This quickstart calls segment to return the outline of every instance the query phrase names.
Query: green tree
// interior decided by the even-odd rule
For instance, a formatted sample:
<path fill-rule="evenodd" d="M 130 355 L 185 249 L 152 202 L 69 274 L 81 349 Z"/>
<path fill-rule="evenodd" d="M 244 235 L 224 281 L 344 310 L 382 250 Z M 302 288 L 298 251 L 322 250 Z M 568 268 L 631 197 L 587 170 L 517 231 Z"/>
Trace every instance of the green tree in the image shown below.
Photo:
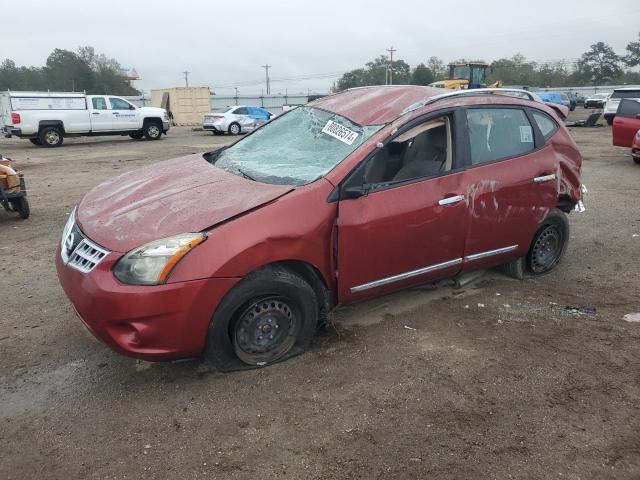
<path fill-rule="evenodd" d="M 387 82 L 389 73 L 389 67 L 393 69 L 393 84 L 409 84 L 411 77 L 411 70 L 409 65 L 403 60 L 394 60 L 392 67 L 387 56 L 381 55 L 375 59 L 366 63 L 364 68 L 359 68 L 345 73 L 336 83 L 334 87 L 334 91 L 341 91 L 350 88 L 362 86 L 377 85 L 383 85 Z"/>
<path fill-rule="evenodd" d="M 615 53 L 611 47 L 603 42 L 598 42 L 595 44 L 591 45 L 591 49 L 583 54 L 578 62 L 590 79 L 593 84 L 599 84 L 608 83 L 621 75 L 623 71 L 620 66 L 620 57 Z"/>
<path fill-rule="evenodd" d="M 432 72 L 424 63 L 420 63 L 416 68 L 411 75 L 411 84 L 418 85 L 428 85 L 434 81 L 434 76 Z"/>
<path fill-rule="evenodd" d="M 640 65 L 640 34 L 639 32 L 638 37 L 639 40 L 634 42 L 630 42 L 626 47 L 627 54 L 624 58 L 624 63 L 629 66 L 632 67 Z"/>
<path fill-rule="evenodd" d="M 435 80 L 441 80 L 446 79 L 448 74 L 447 69 L 443 61 L 439 57 L 433 56 L 428 59 L 427 64 L 428 69 L 432 72 Z"/>
<path fill-rule="evenodd" d="M 44 70 L 45 75 L 49 84 L 49 89 L 61 91 L 93 91 L 95 85 L 93 72 L 90 67 L 80 56 L 73 52 L 66 50 L 56 49 L 48 56 Z"/>

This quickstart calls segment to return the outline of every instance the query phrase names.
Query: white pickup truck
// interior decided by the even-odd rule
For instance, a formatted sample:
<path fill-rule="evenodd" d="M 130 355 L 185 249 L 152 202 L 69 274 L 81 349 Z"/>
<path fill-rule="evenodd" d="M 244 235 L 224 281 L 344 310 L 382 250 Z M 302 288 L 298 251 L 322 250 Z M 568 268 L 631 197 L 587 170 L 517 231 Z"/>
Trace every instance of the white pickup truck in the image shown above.
<path fill-rule="evenodd" d="M 29 139 L 35 146 L 56 147 L 62 145 L 64 137 L 82 136 L 127 135 L 134 139 L 142 139 L 157 140 L 170 129 L 169 118 L 165 109 L 149 107 L 137 107 L 123 98 L 109 95 L 87 95 L 79 93 L 20 92 L 0 92 L 0 128 L 6 137 L 16 136 Z"/>

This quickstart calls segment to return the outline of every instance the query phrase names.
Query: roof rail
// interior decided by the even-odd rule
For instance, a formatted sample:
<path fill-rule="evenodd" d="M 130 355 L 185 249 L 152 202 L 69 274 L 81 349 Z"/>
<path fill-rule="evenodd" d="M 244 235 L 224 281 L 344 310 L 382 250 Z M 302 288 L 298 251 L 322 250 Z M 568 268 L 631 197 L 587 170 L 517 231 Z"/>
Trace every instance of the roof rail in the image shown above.
<path fill-rule="evenodd" d="M 540 102 L 541 100 L 539 96 L 535 93 L 527 90 L 506 88 L 480 88 L 476 89 L 455 90 L 427 98 L 408 107 L 401 113 L 401 116 L 430 104 L 438 102 L 438 101 L 460 96 L 472 96 L 495 95 L 501 95 L 519 98 Z"/>

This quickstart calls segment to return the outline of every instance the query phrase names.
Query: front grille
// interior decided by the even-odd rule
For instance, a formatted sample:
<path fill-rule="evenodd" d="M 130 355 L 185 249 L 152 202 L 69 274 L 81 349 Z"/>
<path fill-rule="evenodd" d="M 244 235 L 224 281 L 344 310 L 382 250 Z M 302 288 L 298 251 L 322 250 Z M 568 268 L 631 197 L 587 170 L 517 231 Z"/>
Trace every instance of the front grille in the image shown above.
<path fill-rule="evenodd" d="M 108 251 L 106 251 L 94 244 L 85 238 L 80 241 L 78 245 L 72 253 L 67 264 L 71 267 L 85 273 L 89 272 L 107 255 Z"/>
<path fill-rule="evenodd" d="M 97 245 L 87 238 L 79 229 L 74 222 L 70 228 L 65 230 L 66 234 L 62 240 L 61 244 L 63 261 L 70 267 L 85 273 L 92 271 L 109 252 L 109 251 Z"/>

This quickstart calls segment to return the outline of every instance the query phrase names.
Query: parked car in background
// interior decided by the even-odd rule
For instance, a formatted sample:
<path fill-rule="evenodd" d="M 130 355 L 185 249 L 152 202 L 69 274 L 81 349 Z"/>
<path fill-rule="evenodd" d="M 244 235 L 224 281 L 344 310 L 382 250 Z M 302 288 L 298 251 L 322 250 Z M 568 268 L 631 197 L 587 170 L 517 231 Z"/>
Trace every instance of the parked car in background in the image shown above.
<path fill-rule="evenodd" d="M 585 100 L 586 98 L 582 95 L 575 92 L 568 92 L 567 94 L 569 98 L 573 103 L 575 109 L 575 106 L 580 105 L 584 105 Z"/>
<path fill-rule="evenodd" d="M 640 99 L 634 99 L 622 98 L 619 103 L 617 111 L 613 121 L 612 135 L 613 145 L 622 147 L 631 148 L 631 156 L 636 163 L 640 163 Z"/>
<path fill-rule="evenodd" d="M 422 86 L 373 86 L 344 91 L 287 112 L 232 145 L 152 165 L 123 174 L 91 190 L 71 213 L 56 251 L 58 277 L 76 312 L 92 333 L 119 353 L 154 360 L 202 356 L 224 370 L 266 366 L 305 351 L 332 308 L 426 282 L 434 282 L 468 271 L 498 265 L 515 278 L 541 276 L 557 267 L 570 241 L 567 214 L 581 202 L 581 155 L 567 130 L 551 108 L 540 102 L 489 91 L 462 90 L 449 92 Z"/>
<path fill-rule="evenodd" d="M 541 98 L 544 102 L 552 103 L 565 106 L 571 111 L 575 110 L 575 103 L 572 102 L 567 94 L 562 92 L 543 92 L 539 91 L 535 93 L 537 93 Z"/>
<path fill-rule="evenodd" d="M 606 102 L 604 109 L 603 115 L 608 124 L 611 125 L 618 109 L 621 99 L 625 98 L 628 99 L 640 99 L 640 87 L 625 87 L 616 89 L 613 92 Z"/>
<path fill-rule="evenodd" d="M 233 106 L 224 111 L 219 113 L 213 112 L 204 116 L 203 121 L 203 129 L 212 131 L 215 134 L 220 134 L 227 133 L 235 135 L 250 132 L 259 126 L 269 121 L 274 115 L 265 109 L 258 107 L 239 105 L 241 106 Z"/>
<path fill-rule="evenodd" d="M 584 102 L 584 109 L 593 108 L 603 108 L 610 94 L 608 93 L 597 93 L 593 95 L 586 98 Z"/>
<path fill-rule="evenodd" d="M 87 95 L 80 93 L 12 92 L 0 92 L 0 127 L 6 137 L 16 137 L 28 139 L 35 145 L 47 147 L 56 147 L 61 146 L 65 137 L 117 135 L 128 135 L 134 139 L 142 139 L 157 140 L 170 129 L 169 118 L 165 109 L 152 107 L 137 107 L 121 97 L 106 95 Z"/>

